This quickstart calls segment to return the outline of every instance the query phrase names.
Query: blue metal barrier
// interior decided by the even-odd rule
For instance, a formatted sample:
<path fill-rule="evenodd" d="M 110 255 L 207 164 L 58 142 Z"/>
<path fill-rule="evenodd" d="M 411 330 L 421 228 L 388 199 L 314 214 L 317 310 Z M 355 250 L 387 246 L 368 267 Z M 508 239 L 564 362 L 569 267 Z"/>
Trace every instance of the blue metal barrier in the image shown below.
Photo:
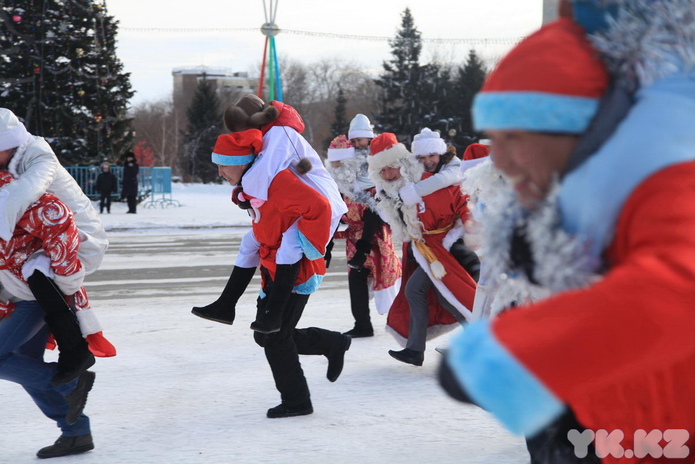
<path fill-rule="evenodd" d="M 145 201 L 142 206 L 149 207 L 181 206 L 179 202 L 172 199 L 171 172 L 171 167 L 140 167 L 138 177 L 138 202 Z M 98 176 L 102 171 L 101 166 L 72 166 L 65 168 L 75 179 L 86 195 L 92 200 L 98 200 L 100 195 L 96 188 L 96 181 Z M 113 199 L 121 198 L 121 191 L 123 175 L 123 166 L 113 166 L 109 169 L 117 178 L 117 192 L 111 195 Z"/>

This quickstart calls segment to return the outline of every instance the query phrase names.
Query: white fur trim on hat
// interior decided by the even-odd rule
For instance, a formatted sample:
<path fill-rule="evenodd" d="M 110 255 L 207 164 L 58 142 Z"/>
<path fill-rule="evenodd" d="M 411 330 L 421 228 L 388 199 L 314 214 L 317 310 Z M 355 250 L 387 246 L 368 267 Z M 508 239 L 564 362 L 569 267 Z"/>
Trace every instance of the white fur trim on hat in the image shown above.
<path fill-rule="evenodd" d="M 433 131 L 428 128 L 424 128 L 419 134 L 415 135 L 412 144 L 412 151 L 415 156 L 423 156 L 435 153 L 441 155 L 445 153 L 447 148 L 446 144 L 438 132 Z"/>
<path fill-rule="evenodd" d="M 368 157 L 368 164 L 369 172 L 377 174 L 385 167 L 390 166 L 395 166 L 399 165 L 401 160 L 405 159 L 411 156 L 411 154 L 401 142 L 392 146 L 388 149 L 369 156 Z"/>
<path fill-rule="evenodd" d="M 0 151 L 4 151 L 10 149 L 19 147 L 30 135 L 23 124 L 21 123 L 13 112 L 5 108 L 0 108 Z"/>
<path fill-rule="evenodd" d="M 370 121 L 364 114 L 357 114 L 350 123 L 348 134 L 348 139 L 352 140 L 356 138 L 375 138 Z"/>
<path fill-rule="evenodd" d="M 354 147 L 349 147 L 345 148 L 329 148 L 327 151 L 327 157 L 328 161 L 340 161 L 346 159 L 355 157 L 355 151 Z"/>

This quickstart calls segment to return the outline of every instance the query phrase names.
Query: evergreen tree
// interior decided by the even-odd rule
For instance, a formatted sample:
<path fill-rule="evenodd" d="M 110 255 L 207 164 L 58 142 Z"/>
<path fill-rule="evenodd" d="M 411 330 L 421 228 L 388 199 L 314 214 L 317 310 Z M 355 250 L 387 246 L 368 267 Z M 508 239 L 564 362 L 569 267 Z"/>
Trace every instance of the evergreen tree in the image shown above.
<path fill-rule="evenodd" d="M 347 99 L 342 88 L 339 86 L 334 115 L 334 119 L 330 127 L 330 136 L 324 145 L 327 147 L 334 138 L 342 134 L 346 135 L 349 128 L 349 122 L 346 115 L 346 107 Z"/>
<path fill-rule="evenodd" d="M 96 164 L 104 160 L 113 160 L 131 149 L 132 141 L 131 121 L 126 118 L 128 100 L 133 95 L 129 79 L 115 53 L 115 44 L 118 22 L 108 15 L 103 0 L 5 0 L 0 11 L 0 105 L 14 111 L 23 121 L 32 134 L 46 137 L 63 164 Z"/>
<path fill-rule="evenodd" d="M 410 9 L 406 8 L 403 13 L 401 26 L 394 39 L 390 40 L 392 59 L 383 63 L 384 72 L 375 82 L 383 91 L 380 111 L 375 120 L 375 127 L 380 132 L 394 132 L 400 139 L 408 141 L 424 127 L 440 119 L 437 99 L 439 67 L 433 64 L 420 66 L 419 59 L 422 48 L 421 34 L 415 26 Z"/>
<path fill-rule="evenodd" d="M 183 158 L 182 170 L 189 180 L 205 183 L 219 181 L 216 165 L 211 162 L 211 154 L 217 138 L 222 132 L 221 122 L 222 118 L 220 107 L 220 102 L 212 86 L 203 75 L 197 86 L 191 105 L 186 112 L 188 121 L 187 131 L 184 135 Z"/>
<path fill-rule="evenodd" d="M 470 50 L 466 63 L 462 66 L 458 68 L 458 76 L 454 83 L 454 87 L 456 106 L 458 113 L 456 116 L 460 119 L 460 129 L 458 132 L 463 136 L 474 136 L 475 132 L 473 126 L 471 111 L 473 100 L 475 96 L 481 89 L 486 76 L 486 71 L 483 63 L 477 55 L 474 50 Z"/>

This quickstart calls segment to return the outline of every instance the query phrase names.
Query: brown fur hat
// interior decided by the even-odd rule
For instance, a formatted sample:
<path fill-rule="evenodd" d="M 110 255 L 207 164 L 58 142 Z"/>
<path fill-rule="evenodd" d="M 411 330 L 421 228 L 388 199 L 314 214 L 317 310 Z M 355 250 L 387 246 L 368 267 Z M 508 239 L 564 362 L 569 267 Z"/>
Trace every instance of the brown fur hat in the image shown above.
<path fill-rule="evenodd" d="M 225 110 L 223 116 L 225 125 L 230 132 L 237 132 L 253 128 L 260 129 L 260 127 L 273 121 L 279 116 L 279 112 L 275 107 L 270 104 L 265 104 L 262 99 L 252 94 L 247 94 L 234 104 L 229 105 Z"/>

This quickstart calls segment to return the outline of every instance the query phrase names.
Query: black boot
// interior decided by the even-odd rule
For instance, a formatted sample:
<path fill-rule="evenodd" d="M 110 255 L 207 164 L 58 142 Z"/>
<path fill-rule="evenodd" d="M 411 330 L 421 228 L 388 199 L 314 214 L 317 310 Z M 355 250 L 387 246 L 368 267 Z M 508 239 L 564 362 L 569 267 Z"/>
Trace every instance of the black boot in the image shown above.
<path fill-rule="evenodd" d="M 355 269 L 349 269 L 348 277 L 350 300 L 352 314 L 355 320 L 354 328 L 344 334 L 355 338 L 372 337 L 374 332 L 370 317 L 368 279 L 371 270 L 365 268 Z"/>
<path fill-rule="evenodd" d="M 348 351 L 351 344 L 351 336 L 341 334 L 337 340 L 329 354 L 326 355 L 328 360 L 327 379 L 331 382 L 335 382 L 338 378 L 343 370 L 345 353 Z"/>
<path fill-rule="evenodd" d="M 54 387 L 68 383 L 78 377 L 95 363 L 95 358 L 89 350 L 87 343 L 82 334 L 75 314 L 66 301 L 62 293 L 52 280 L 39 271 L 35 271 L 29 278 L 27 282 L 35 298 L 45 313 L 45 322 L 56 340 L 59 350 L 57 372 L 50 382 Z"/>
<path fill-rule="evenodd" d="M 404 363 L 411 364 L 417 366 L 422 366 L 424 359 L 424 352 L 420 351 L 411 350 L 411 349 L 406 348 L 400 351 L 389 350 L 389 355 L 398 360 Z"/>
<path fill-rule="evenodd" d="M 221 295 L 215 302 L 203 307 L 194 307 L 191 312 L 196 315 L 202 318 L 226 324 L 232 324 L 235 317 L 235 306 L 239 299 L 247 288 L 255 273 L 256 268 L 244 268 L 235 266 Z"/>
<path fill-rule="evenodd" d="M 301 261 L 296 262 L 298 263 L 278 265 L 276 267 L 275 279 L 267 284 L 267 301 L 263 302 L 262 310 L 258 310 L 256 320 L 250 325 L 251 329 L 257 332 L 268 334 L 278 332 L 281 328 L 284 309 L 291 294 L 300 269 Z"/>
<path fill-rule="evenodd" d="M 87 434 L 83 435 L 69 437 L 65 436 L 60 436 L 52 446 L 45 447 L 38 451 L 37 457 L 44 459 L 82 453 L 94 449 L 94 446 L 91 434 Z"/>
<path fill-rule="evenodd" d="M 267 411 L 267 418 L 282 418 L 313 414 L 313 407 L 310 400 L 309 400 L 301 405 L 295 406 L 288 406 L 284 404 L 281 404 L 275 407 L 271 408 Z"/>
<path fill-rule="evenodd" d="M 74 424 L 82 413 L 86 405 L 87 397 L 93 386 L 95 379 L 95 373 L 90 371 L 85 371 L 79 378 L 76 386 L 73 391 L 66 396 L 67 405 L 68 407 L 66 415 L 66 422 L 71 425 Z"/>

